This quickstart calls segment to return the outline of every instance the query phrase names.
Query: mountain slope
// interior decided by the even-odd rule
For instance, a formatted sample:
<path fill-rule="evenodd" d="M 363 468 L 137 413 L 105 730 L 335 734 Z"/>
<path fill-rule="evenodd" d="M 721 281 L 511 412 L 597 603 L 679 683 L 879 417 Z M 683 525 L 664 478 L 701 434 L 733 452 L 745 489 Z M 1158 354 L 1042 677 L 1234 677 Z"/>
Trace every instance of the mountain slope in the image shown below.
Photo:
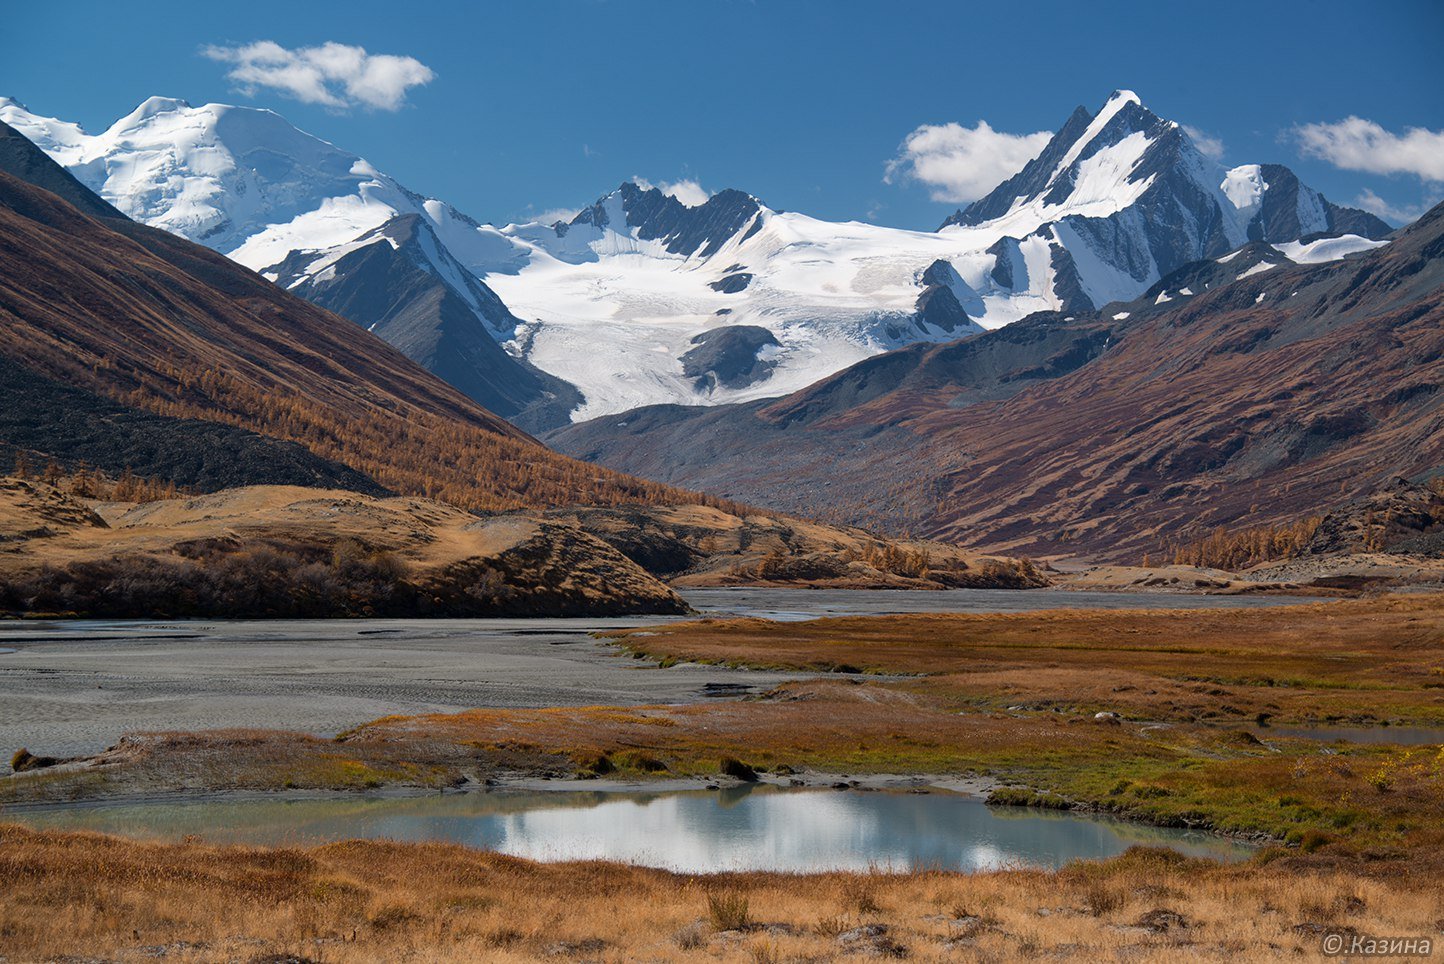
<path fill-rule="evenodd" d="M 1135 95 L 1121 90 L 1094 113 L 1079 107 L 1040 155 L 1009 183 L 954 217 L 937 233 L 824 221 L 769 208 L 747 193 L 728 189 L 693 207 L 653 188 L 627 182 L 563 224 L 482 225 L 441 201 L 420 197 L 356 156 L 301 132 L 270 111 L 153 98 L 97 136 L 0 99 L 0 118 L 14 123 L 85 182 L 130 215 L 202 242 L 345 313 L 368 328 L 393 313 L 407 322 L 375 329 L 428 367 L 527 426 L 544 427 L 655 403 L 720 404 L 780 396 L 884 351 L 919 342 L 946 342 L 1047 310 L 1081 312 L 1137 295 L 1185 263 L 1220 255 L 1250 240 L 1285 244 L 1319 232 L 1378 238 L 1389 228 L 1371 215 L 1331 205 L 1279 165 L 1248 165 L 1227 170 L 1200 153 L 1180 126 L 1148 112 Z M 412 216 L 431 231 L 438 249 L 411 262 L 440 280 L 421 295 L 410 270 L 396 272 L 387 258 L 353 256 L 391 219 Z M 575 394 L 510 364 L 481 344 L 476 327 L 441 319 L 440 300 L 463 302 L 508 355 L 575 387 Z M 398 291 L 358 302 L 341 291 L 392 285 Z"/>
<path fill-rule="evenodd" d="M 0 356 L 50 379 L 153 413 L 227 424 L 301 445 L 321 458 L 353 467 L 395 491 L 436 496 L 469 508 L 505 508 L 585 502 L 697 501 L 701 498 L 587 466 L 556 455 L 352 324 L 284 292 L 232 261 L 174 235 L 125 220 L 90 218 L 55 195 L 0 171 L 0 323 Z M 25 148 L 24 138 L 0 125 L 0 140 L 11 139 L 10 157 Z M 38 167 L 48 162 L 32 147 Z"/>
<path fill-rule="evenodd" d="M 560 449 L 617 467 L 792 511 L 833 511 L 835 518 L 889 526 L 996 548 L 1126 559 L 1220 525 L 1241 526 L 1282 523 L 1375 490 L 1394 475 L 1423 477 L 1444 466 L 1444 212 L 1441 205 L 1381 248 L 1360 240 L 1352 257 L 1295 265 L 1278 248 L 1313 261 L 1319 241 L 1291 247 L 1253 243 L 1217 259 L 1181 266 L 1137 299 L 1085 315 L 1040 314 L 1015 325 L 946 346 L 912 348 L 870 359 L 806 390 L 773 402 L 706 410 L 655 407 L 571 427 L 547 436 Z M 669 453 L 663 468 L 652 452 Z"/>
<path fill-rule="evenodd" d="M 317 456 L 299 444 L 208 421 L 171 417 L 124 405 L 103 396 L 47 378 L 0 355 L 0 467 L 26 463 L 38 474 L 53 463 L 64 472 L 73 472 L 83 466 L 119 478 L 129 472 L 138 478 L 164 480 L 188 489 L 206 492 L 242 485 L 271 484 L 332 487 L 376 495 L 385 491 L 364 473 Z"/>
<path fill-rule="evenodd" d="M 266 272 L 286 290 L 361 325 L 486 408 L 518 424 L 533 422 L 562 423 L 582 399 L 572 386 L 506 353 L 496 338 L 509 335 L 519 323 L 495 294 L 461 267 L 439 241 L 429 223 L 418 214 L 399 215 L 349 244 L 318 257 L 312 252 L 296 252 Z"/>

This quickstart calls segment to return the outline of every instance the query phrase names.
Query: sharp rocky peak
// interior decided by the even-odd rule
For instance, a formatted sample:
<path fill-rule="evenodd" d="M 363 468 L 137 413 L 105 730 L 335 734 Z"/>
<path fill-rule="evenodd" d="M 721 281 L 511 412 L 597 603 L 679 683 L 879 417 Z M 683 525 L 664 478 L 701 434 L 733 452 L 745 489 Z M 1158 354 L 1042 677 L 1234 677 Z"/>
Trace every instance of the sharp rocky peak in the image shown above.
<path fill-rule="evenodd" d="M 557 227 L 559 236 L 580 225 L 623 232 L 634 231 L 639 239 L 661 241 L 670 253 L 686 256 L 710 257 L 741 232 L 743 241 L 761 228 L 763 205 L 756 197 L 737 189 L 725 189 L 714 194 L 700 205 L 690 206 L 658 188 L 627 181 L 573 218 L 567 225 Z M 619 213 L 623 224 L 616 223 Z"/>

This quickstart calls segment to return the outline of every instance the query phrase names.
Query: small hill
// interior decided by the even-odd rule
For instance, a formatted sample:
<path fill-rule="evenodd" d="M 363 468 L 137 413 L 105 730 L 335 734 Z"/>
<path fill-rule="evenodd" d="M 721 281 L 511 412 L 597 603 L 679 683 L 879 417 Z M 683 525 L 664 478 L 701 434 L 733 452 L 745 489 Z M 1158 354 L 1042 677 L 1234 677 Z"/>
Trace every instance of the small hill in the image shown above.
<path fill-rule="evenodd" d="M 0 479 L 0 612 L 52 612 L 97 617 L 256 617 L 586 615 L 687 612 L 687 607 L 673 592 L 605 542 L 565 522 L 509 513 L 484 518 L 431 500 L 403 497 L 379 498 L 346 491 L 282 486 L 253 486 L 204 495 L 138 504 L 79 500 L 37 480 Z"/>

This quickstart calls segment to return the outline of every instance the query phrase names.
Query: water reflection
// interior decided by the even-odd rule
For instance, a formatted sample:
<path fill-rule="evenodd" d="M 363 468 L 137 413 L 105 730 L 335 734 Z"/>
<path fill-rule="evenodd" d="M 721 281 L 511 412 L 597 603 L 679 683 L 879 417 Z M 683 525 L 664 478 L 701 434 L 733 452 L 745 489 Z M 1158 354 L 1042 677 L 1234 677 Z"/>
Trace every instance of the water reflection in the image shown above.
<path fill-rule="evenodd" d="M 214 841 L 268 844 L 303 843 L 361 837 L 417 841 L 449 841 L 540 861 L 604 859 L 697 873 L 759 869 L 798 872 L 876 867 L 899 870 L 923 867 L 968 870 L 1018 866 L 1058 867 L 1071 860 L 1109 857 L 1137 844 L 1165 846 L 1193 855 L 1236 860 L 1250 853 L 1248 846 L 1206 834 L 1140 825 L 1099 817 L 986 806 L 974 798 L 948 793 L 915 794 L 762 788 L 716 792 L 628 793 L 477 793 L 415 798 L 158 803 L 123 806 L 87 806 L 0 813 L 0 818 L 45 827 L 98 830 L 150 838 L 176 839 L 192 833 Z"/>

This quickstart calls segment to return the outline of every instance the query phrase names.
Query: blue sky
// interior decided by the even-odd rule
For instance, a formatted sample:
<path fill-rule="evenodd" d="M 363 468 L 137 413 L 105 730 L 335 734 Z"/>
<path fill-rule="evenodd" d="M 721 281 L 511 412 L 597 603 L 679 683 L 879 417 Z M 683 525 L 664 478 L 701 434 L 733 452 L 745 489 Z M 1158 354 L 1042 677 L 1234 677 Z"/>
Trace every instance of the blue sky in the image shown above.
<path fill-rule="evenodd" d="M 981 120 L 1003 135 L 1055 130 L 1078 103 L 1095 110 L 1116 87 L 1135 89 L 1147 106 L 1220 142 L 1225 163 L 1272 161 L 1288 164 L 1337 203 L 1351 203 L 1368 191 L 1379 209 L 1406 213 L 1444 194 L 1444 72 L 1437 49 L 1444 36 L 1444 5 L 1430 0 L 1302 3 L 910 2 L 867 3 L 848 0 L 557 0 L 464 4 L 350 2 L 140 3 L 27 4 L 7 10 L 0 40 L 0 91 L 45 114 L 71 119 L 96 132 L 152 94 L 271 107 L 298 126 L 365 157 L 415 190 L 445 199 L 481 219 L 501 222 L 588 203 L 628 177 L 746 189 L 777 208 L 930 230 L 980 184 L 957 170 L 962 161 L 1005 166 L 1035 141 L 975 137 Z M 417 61 L 383 63 L 431 79 L 387 90 L 330 88 L 330 104 L 299 100 L 297 92 L 228 78 L 247 64 L 242 46 L 264 39 L 293 51 L 332 42 Z M 889 166 L 913 132 L 930 125 L 943 142 L 966 150 L 936 166 Z M 1369 124 L 1315 128 L 1308 157 L 1298 127 L 1341 122 L 1352 115 Z M 233 51 L 203 56 L 208 44 Z"/>

